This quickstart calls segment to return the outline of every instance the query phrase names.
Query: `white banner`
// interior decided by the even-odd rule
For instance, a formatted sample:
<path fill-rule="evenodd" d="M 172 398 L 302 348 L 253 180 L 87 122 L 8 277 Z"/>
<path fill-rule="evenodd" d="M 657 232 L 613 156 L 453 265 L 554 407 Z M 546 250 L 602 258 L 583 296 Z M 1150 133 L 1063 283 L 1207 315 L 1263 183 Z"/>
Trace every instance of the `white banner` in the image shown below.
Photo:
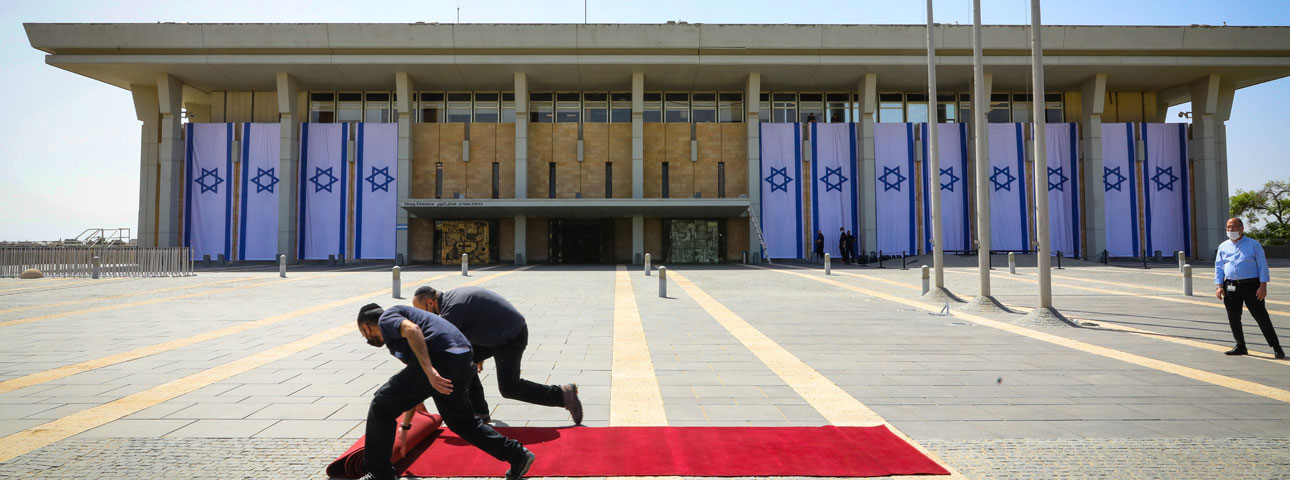
<path fill-rule="evenodd" d="M 966 123 L 943 123 L 938 125 L 939 160 L 941 197 L 942 248 L 946 251 L 966 251 L 972 248 L 971 233 L 969 225 L 968 206 L 969 186 L 967 180 L 967 146 Z M 930 218 L 931 208 L 929 181 L 933 177 L 928 170 L 930 164 L 925 160 L 923 166 L 924 251 L 929 252 L 933 250 Z M 923 157 L 928 159 L 927 124 L 923 122 L 919 127 L 923 129 Z"/>
<path fill-rule="evenodd" d="M 310 260 L 327 259 L 330 254 L 343 259 L 346 245 L 347 189 L 347 147 L 349 123 L 301 123 L 300 173 L 299 254 L 301 259 Z"/>
<path fill-rule="evenodd" d="M 359 184 L 356 188 L 355 259 L 394 259 L 396 246 L 395 228 L 397 212 L 398 177 L 397 148 L 398 132 L 396 123 L 359 123 L 358 127 L 357 148 L 357 179 Z"/>
<path fill-rule="evenodd" d="M 244 260 L 275 260 L 278 251 L 279 185 L 282 181 L 278 169 L 280 158 L 280 123 L 246 123 L 242 125 L 241 204 L 239 238 L 239 259 Z"/>
<path fill-rule="evenodd" d="M 913 123 L 879 123 L 874 125 L 875 165 L 874 170 L 876 198 L 876 243 L 875 248 L 884 255 L 917 254 L 914 178 L 914 142 Z"/>
<path fill-rule="evenodd" d="M 804 258 L 802 193 L 800 123 L 760 123 L 760 189 L 759 206 L 761 214 L 759 219 L 767 248 L 765 255 L 770 258 Z"/>
<path fill-rule="evenodd" d="M 190 247 L 193 260 L 200 260 L 205 254 L 213 259 L 221 255 L 231 260 L 232 185 L 232 155 L 233 123 L 187 123 L 186 139 L 184 245 Z"/>
<path fill-rule="evenodd" d="M 812 156 L 811 168 L 813 181 L 811 190 L 812 198 L 813 226 L 825 234 L 825 253 L 830 253 L 833 258 L 840 258 L 839 236 L 841 228 L 856 236 L 858 226 L 857 189 L 856 184 L 855 123 L 836 123 L 826 124 L 810 123 Z"/>
<path fill-rule="evenodd" d="M 1019 123 L 990 123 L 988 127 L 989 167 L 985 181 L 990 190 L 991 251 L 1031 251 L 1027 219 L 1026 186 L 1023 126 Z"/>
<path fill-rule="evenodd" d="M 1075 123 L 1045 123 L 1046 139 L 1047 189 L 1048 195 L 1050 254 L 1055 255 L 1060 251 L 1065 257 L 1078 257 L 1080 244 L 1079 191 L 1077 160 L 1078 137 Z"/>
<path fill-rule="evenodd" d="M 1135 156 L 1135 146 L 1134 123 L 1103 123 L 1102 128 L 1103 183 L 1105 232 L 1106 250 L 1110 256 L 1133 257 L 1141 255 L 1139 225 L 1139 204 L 1137 190 L 1138 179 Z"/>
<path fill-rule="evenodd" d="M 1165 256 L 1173 256 L 1175 252 L 1180 250 L 1191 256 L 1190 231 L 1190 201 L 1186 123 L 1143 123 L 1142 130 L 1144 146 L 1143 159 L 1143 176 L 1145 189 L 1146 233 L 1147 254 L 1152 256 L 1157 249 Z"/>

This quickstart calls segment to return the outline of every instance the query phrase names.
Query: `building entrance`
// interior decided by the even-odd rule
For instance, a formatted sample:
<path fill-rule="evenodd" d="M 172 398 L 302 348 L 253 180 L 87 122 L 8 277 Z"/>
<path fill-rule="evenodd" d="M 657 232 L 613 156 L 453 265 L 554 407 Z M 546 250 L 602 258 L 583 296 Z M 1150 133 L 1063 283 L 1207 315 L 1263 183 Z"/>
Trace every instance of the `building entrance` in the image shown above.
<path fill-rule="evenodd" d="M 611 220 L 591 219 L 552 219 L 549 225 L 549 261 L 553 264 L 604 264 L 612 261 L 613 229 Z"/>

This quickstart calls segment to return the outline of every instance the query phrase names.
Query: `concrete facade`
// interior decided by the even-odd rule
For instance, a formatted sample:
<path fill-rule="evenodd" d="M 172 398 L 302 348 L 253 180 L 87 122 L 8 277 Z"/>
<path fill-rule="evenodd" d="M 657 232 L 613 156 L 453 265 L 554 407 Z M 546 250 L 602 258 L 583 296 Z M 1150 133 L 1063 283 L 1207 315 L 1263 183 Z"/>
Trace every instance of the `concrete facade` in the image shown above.
<path fill-rule="evenodd" d="M 461 218 L 469 208 L 449 202 L 416 203 L 433 199 L 471 199 L 482 205 L 502 242 L 494 259 L 517 263 L 548 260 L 555 239 L 550 220 L 604 218 L 605 261 L 639 261 L 646 251 L 659 261 L 666 246 L 664 219 L 709 218 L 722 220 L 724 261 L 760 250 L 760 234 L 750 218 L 758 218 L 760 121 L 776 121 L 760 97 L 768 92 L 843 92 L 852 98 L 847 107 L 859 137 L 861 250 L 874 239 L 873 133 L 882 92 L 925 93 L 924 26 L 830 25 L 698 25 L 178 24 L 26 24 L 32 46 L 47 53 L 47 64 L 130 90 L 141 126 L 139 240 L 143 246 L 176 246 L 182 241 L 182 115 L 195 122 L 280 122 L 282 127 L 279 251 L 295 259 L 298 124 L 310 120 L 310 92 L 394 92 L 389 121 L 398 123 L 399 199 L 397 251 L 404 261 L 434 261 L 436 220 Z M 1192 101 L 1190 148 L 1194 182 L 1193 256 L 1207 257 L 1221 237 L 1227 208 L 1226 129 L 1235 90 L 1290 75 L 1290 27 L 1155 27 L 1049 26 L 1043 32 L 1048 93 L 1061 93 L 1064 120 L 1079 123 L 1083 195 L 1081 244 L 1087 257 L 1104 249 L 1101 198 L 1093 188 L 1101 172 L 1101 122 L 1161 122 L 1168 107 Z M 432 123 L 422 118 L 416 99 L 425 91 L 513 93 L 513 119 L 498 122 Z M 629 92 L 630 117 L 609 123 L 544 121 L 542 108 L 529 105 L 531 92 Z M 994 26 L 983 29 L 988 92 L 1027 92 L 1028 42 L 1024 26 Z M 664 120 L 653 92 L 735 92 L 742 95 L 736 122 L 716 123 Z M 970 27 L 937 26 L 938 88 L 943 92 L 970 92 Z M 676 201 L 660 214 L 649 200 Z M 717 171 L 724 172 L 724 191 L 720 191 Z"/>

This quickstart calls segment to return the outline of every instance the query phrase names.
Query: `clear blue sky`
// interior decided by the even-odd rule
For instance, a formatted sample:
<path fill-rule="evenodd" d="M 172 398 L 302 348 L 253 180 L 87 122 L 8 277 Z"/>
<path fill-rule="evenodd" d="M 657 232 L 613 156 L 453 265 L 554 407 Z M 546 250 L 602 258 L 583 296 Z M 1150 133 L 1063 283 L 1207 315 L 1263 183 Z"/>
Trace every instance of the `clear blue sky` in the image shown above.
<path fill-rule="evenodd" d="M 47 240 L 74 236 L 88 227 L 136 227 L 138 206 L 139 130 L 129 92 L 44 65 L 43 53 L 29 47 L 22 22 L 371 22 L 455 22 L 459 6 L 462 23 L 581 23 L 585 4 L 580 0 L 517 1 L 457 0 L 384 2 L 373 1 L 277 0 L 194 2 L 169 0 L 128 2 L 4 0 L 0 5 L 0 65 L 4 65 L 0 91 L 6 92 L 6 113 L 0 116 L 0 195 L 0 240 Z M 792 4 L 765 0 L 673 1 L 587 0 L 587 21 L 594 23 L 661 23 L 671 20 L 705 23 L 774 23 L 925 24 L 923 2 L 832 0 Z M 1290 25 L 1290 9 L 1283 0 L 1131 0 L 1045 1 L 1044 24 L 1097 25 Z M 1290 179 L 1290 163 L 1284 146 L 1275 143 L 1290 133 L 1290 78 L 1238 91 L 1227 130 L 1231 190 L 1258 188 L 1266 179 Z M 1028 24 L 1029 0 L 983 0 L 983 21 L 987 24 Z M 971 24 L 971 0 L 935 0 L 936 22 Z M 1170 110 L 1170 121 L 1176 111 L 1189 109 L 1184 105 Z"/>

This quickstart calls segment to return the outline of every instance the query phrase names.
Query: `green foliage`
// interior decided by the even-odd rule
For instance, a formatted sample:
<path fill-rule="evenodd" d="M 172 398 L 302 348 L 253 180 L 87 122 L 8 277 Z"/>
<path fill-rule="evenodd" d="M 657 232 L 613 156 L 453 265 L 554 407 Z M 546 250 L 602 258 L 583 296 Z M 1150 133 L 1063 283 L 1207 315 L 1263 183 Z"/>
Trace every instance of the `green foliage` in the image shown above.
<path fill-rule="evenodd" d="M 1230 199 L 1231 213 L 1232 217 L 1241 218 L 1246 224 L 1246 234 L 1263 242 L 1267 245 L 1290 244 L 1290 181 L 1270 180 L 1261 189 L 1253 191 L 1238 190 Z"/>

